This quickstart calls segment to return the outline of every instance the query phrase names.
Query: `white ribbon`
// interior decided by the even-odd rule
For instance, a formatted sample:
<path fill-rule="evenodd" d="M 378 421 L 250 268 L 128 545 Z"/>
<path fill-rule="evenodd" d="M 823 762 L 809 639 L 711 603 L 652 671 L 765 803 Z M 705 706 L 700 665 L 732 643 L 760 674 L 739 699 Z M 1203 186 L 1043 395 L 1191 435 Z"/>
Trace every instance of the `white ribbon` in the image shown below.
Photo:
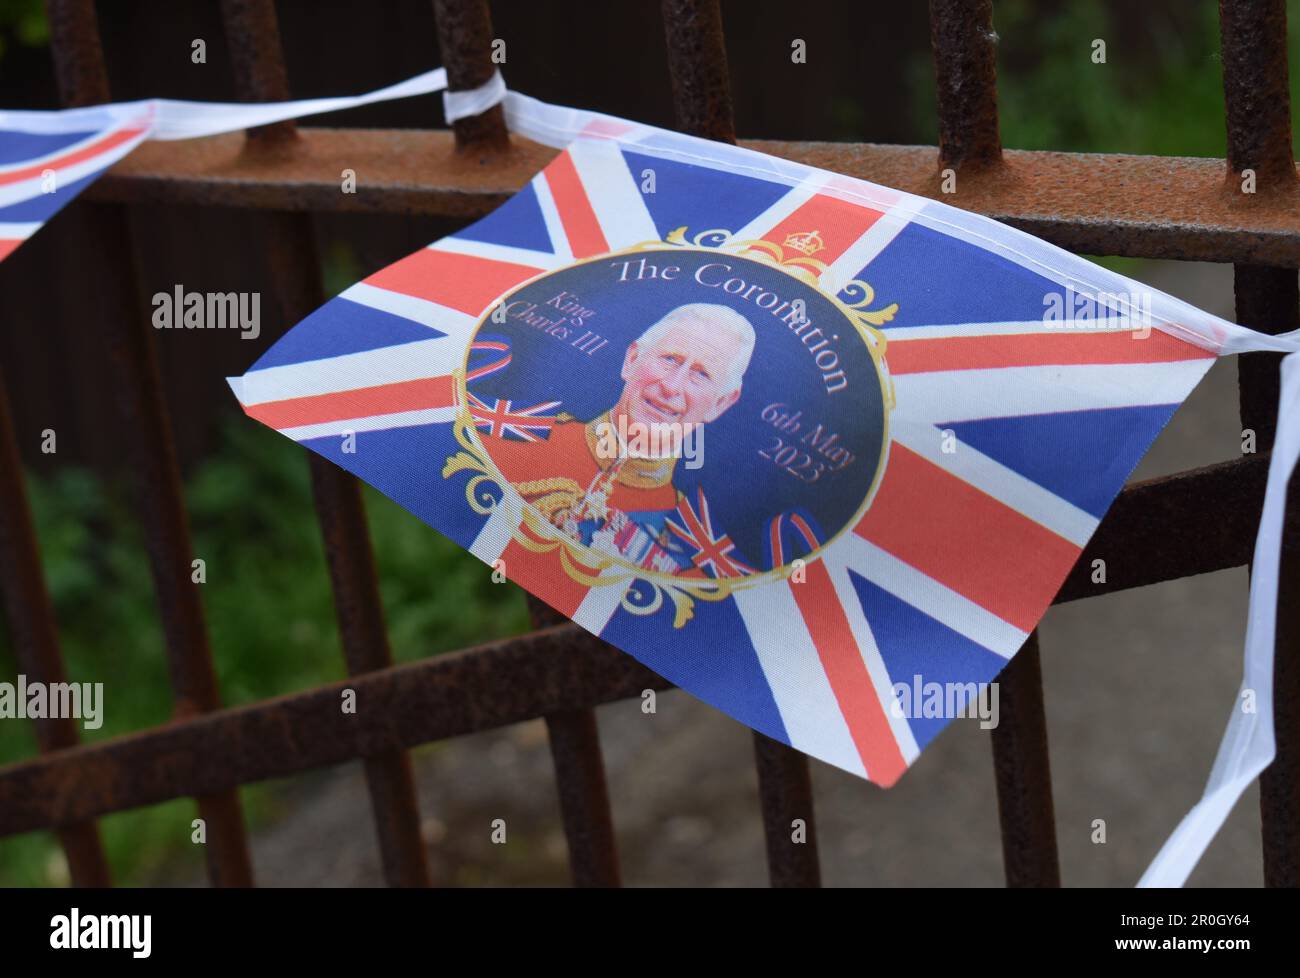
<path fill-rule="evenodd" d="M 500 72 L 496 71 L 489 81 L 474 89 L 459 91 L 446 91 L 443 94 L 445 120 L 450 124 L 462 118 L 481 114 L 504 100 L 508 91 Z"/>
<path fill-rule="evenodd" d="M 0 110 L 0 128 L 47 134 L 101 130 L 142 119 L 150 128 L 149 139 L 174 140 L 208 136 L 391 100 L 446 91 L 447 82 L 446 70 L 438 68 L 375 91 L 355 96 L 320 98 L 272 103 L 223 103 L 151 99 L 56 111 Z M 502 101 L 507 92 L 499 71 L 487 83 L 474 89 L 443 94 L 448 123 L 479 113 Z"/>
<path fill-rule="evenodd" d="M 1274 760 L 1276 750 L 1273 721 L 1274 653 L 1282 535 L 1288 484 L 1300 456 L 1300 351 L 1293 334 L 1286 334 L 1291 352 L 1283 358 L 1277 431 L 1269 467 L 1264 504 L 1253 557 L 1242 684 L 1202 797 L 1183 819 L 1137 884 L 1145 887 L 1182 886 L 1247 786 Z M 1251 343 L 1240 350 L 1276 350 L 1275 341 L 1285 338 L 1252 333 Z"/>

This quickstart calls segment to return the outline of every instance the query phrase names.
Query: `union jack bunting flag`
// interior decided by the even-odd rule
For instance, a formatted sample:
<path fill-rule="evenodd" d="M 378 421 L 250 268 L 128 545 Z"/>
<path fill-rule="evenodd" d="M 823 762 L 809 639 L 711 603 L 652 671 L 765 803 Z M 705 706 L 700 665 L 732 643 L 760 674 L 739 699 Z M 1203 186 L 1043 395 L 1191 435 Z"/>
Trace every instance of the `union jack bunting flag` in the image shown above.
<path fill-rule="evenodd" d="M 372 92 L 360 95 L 260 104 L 208 103 L 153 99 L 55 111 L 0 110 L 0 262 L 106 170 L 146 140 L 174 140 L 200 137 L 398 98 L 441 91 L 446 87 L 446 72 L 439 68 Z M 483 110 L 482 101 L 502 85 L 499 75 L 480 92 L 461 93 L 444 99 L 448 121 Z"/>
<path fill-rule="evenodd" d="M 951 720 L 912 702 L 918 689 L 958 690 L 962 702 L 980 696 L 1034 629 L 1132 469 L 1218 355 L 1273 342 L 997 223 L 921 198 L 771 157 L 508 93 L 506 115 L 515 132 L 560 149 L 554 160 L 493 214 L 365 278 L 306 318 L 231 385 L 247 413 L 356 474 L 580 625 L 630 653 L 669 680 L 767 736 L 888 787 Z M 1162 854 L 1146 882 L 1181 882 L 1241 788 L 1272 755 L 1271 715 L 1232 720 L 1211 788 Z M 1259 649 L 1247 655 L 1247 680 L 1269 688 Z"/>
<path fill-rule="evenodd" d="M 148 136 L 152 120 L 150 112 L 142 111 L 116 122 L 103 121 L 100 128 L 60 131 L 62 126 L 47 127 L 55 131 L 34 131 L 6 128 L 5 113 L 0 111 L 0 258 L 1 262 L 107 168 L 127 154 Z"/>

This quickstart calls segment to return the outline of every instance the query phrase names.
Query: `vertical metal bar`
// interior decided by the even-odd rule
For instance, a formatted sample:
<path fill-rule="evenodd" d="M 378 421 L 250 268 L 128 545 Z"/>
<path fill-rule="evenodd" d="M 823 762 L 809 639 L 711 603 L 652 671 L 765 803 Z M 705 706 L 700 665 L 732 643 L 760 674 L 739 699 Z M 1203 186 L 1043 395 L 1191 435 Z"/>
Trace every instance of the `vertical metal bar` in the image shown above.
<path fill-rule="evenodd" d="M 992 23 L 992 0 L 930 0 L 931 40 L 935 66 L 941 166 L 978 168 L 999 163 L 1002 158 L 998 118 L 996 82 L 996 38 Z"/>
<path fill-rule="evenodd" d="M 684 132 L 729 143 L 736 141 L 733 106 L 730 91 L 727 58 L 719 3 L 715 0 L 663 0 L 662 9 L 677 125 Z"/>
<path fill-rule="evenodd" d="M 448 78 L 449 92 L 473 89 L 489 81 L 497 69 L 490 56 L 494 39 L 489 7 L 486 0 L 433 0 L 439 45 Z M 452 124 L 457 150 L 464 153 L 487 153 L 504 151 L 509 145 L 503 107 L 498 105 L 481 114 L 458 120 Z"/>
<path fill-rule="evenodd" d="M 550 714 L 545 718 L 556 777 L 562 820 L 566 836 L 574 885 L 578 887 L 619 887 L 621 882 L 617 848 L 595 713 L 592 708 Z M 564 622 L 566 618 L 530 593 L 527 600 L 531 622 L 536 629 Z"/>
<path fill-rule="evenodd" d="M 1286 0 L 1220 0 L 1221 57 L 1223 68 L 1229 168 L 1235 175 L 1248 168 L 1255 170 L 1264 189 L 1273 186 L 1291 187 L 1297 181 L 1291 145 Z"/>
<path fill-rule="evenodd" d="M 152 340 L 141 310 L 125 212 L 119 207 L 101 206 L 86 209 L 86 227 L 106 265 L 107 294 L 102 296 L 110 363 L 128 431 L 134 473 L 140 485 L 140 510 L 167 647 L 177 716 L 218 709 L 220 702 L 200 597 L 191 576 L 193 555 L 176 458 Z M 109 89 L 93 4 L 88 0 L 47 0 L 53 50 L 62 99 L 66 105 L 85 105 L 108 100 Z M 251 886 L 253 877 L 242 814 L 235 790 L 196 799 L 207 828 L 206 853 L 210 880 L 218 886 Z"/>
<path fill-rule="evenodd" d="M 389 667 L 392 661 L 363 504 L 356 478 L 329 461 L 308 451 L 315 505 L 322 533 L 348 672 L 355 675 Z M 420 830 L 418 804 L 409 756 L 401 750 L 363 759 L 385 878 L 391 886 L 422 887 L 431 883 Z M 274 0 L 222 0 L 223 19 L 235 68 L 237 92 L 241 98 L 254 101 L 278 101 L 290 98 Z M 258 219 L 279 295 L 279 321 L 267 325 L 280 331 L 303 317 L 323 301 L 324 293 L 310 215 L 285 213 L 265 214 Z M 298 137 L 295 123 L 289 121 L 247 132 L 250 150 L 259 151 L 292 143 Z"/>
<path fill-rule="evenodd" d="M 779 888 L 815 888 L 821 885 L 819 861 L 814 819 L 811 779 L 807 756 L 776 740 L 755 732 L 753 736 L 771 886 Z"/>
<path fill-rule="evenodd" d="M 4 380 L 0 374 L 0 591 L 15 648 L 19 668 L 29 681 L 50 684 L 67 682 L 57 637 L 52 605 L 46 588 L 32 516 L 23 483 L 21 458 L 13 427 Z M 112 883 L 96 822 L 90 820 L 61 827 L 56 831 L 68 862 L 72 883 L 79 887 L 105 887 Z M 46 752 L 77 745 L 79 738 L 73 717 L 59 717 L 34 720 L 39 750 Z"/>
<path fill-rule="evenodd" d="M 313 493 L 325 544 L 338 619 L 349 672 L 352 676 L 385 668 L 392 663 L 364 511 L 356 478 L 313 452 L 311 459 Z M 409 755 L 402 750 L 366 758 L 364 764 L 386 881 L 393 886 L 417 887 L 431 884 L 420 830 L 417 798 Z"/>
<path fill-rule="evenodd" d="M 721 13 L 718 0 L 661 0 L 677 124 L 681 131 L 734 144 L 736 137 Z M 772 886 L 820 886 L 819 856 L 813 831 L 813 805 L 807 755 L 756 732 L 753 739 Z M 805 843 L 793 843 L 793 819 L 804 819 L 807 832 Z"/>
<path fill-rule="evenodd" d="M 227 36 L 236 88 L 241 97 L 251 101 L 283 101 L 289 98 L 287 71 L 282 56 L 282 46 L 274 4 L 263 0 L 221 0 L 222 17 Z M 297 138 L 297 127 L 293 119 L 248 130 L 247 138 L 254 143 L 263 142 L 269 145 L 291 141 Z"/>
<path fill-rule="evenodd" d="M 1245 169 L 1254 171 L 1255 194 L 1266 199 L 1293 193 L 1297 179 L 1292 151 L 1285 0 L 1220 0 L 1220 23 L 1228 149 L 1226 180 L 1229 192 L 1242 192 Z M 1282 556 L 1278 598 L 1274 685 L 1276 760 L 1259 778 L 1265 885 L 1300 887 L 1300 549 L 1286 546 Z M 1296 269 L 1238 265 L 1233 267 L 1237 322 L 1268 334 L 1300 327 L 1300 296 Z M 1273 442 L 1279 393 L 1279 354 L 1251 353 L 1238 356 L 1239 398 L 1242 425 L 1255 431 L 1257 451 L 1267 450 Z M 1288 501 L 1296 506 L 1294 492 Z"/>
<path fill-rule="evenodd" d="M 1060 878 L 1041 676 L 1038 634 L 1035 630 L 998 678 L 1000 698 L 999 724 L 991 731 L 1006 879 L 1009 887 L 1060 887 Z"/>
<path fill-rule="evenodd" d="M 1000 676 L 1003 707 L 1001 725 L 993 731 L 993 748 L 1007 881 L 1009 886 L 1058 886 L 1059 875 L 1037 635 L 1036 631 Z M 936 73 L 940 142 L 940 165 L 975 170 L 998 165 L 1002 160 L 998 120 L 996 81 L 996 38 L 992 27 L 992 0 L 930 0 L 931 39 Z"/>
<path fill-rule="evenodd" d="M 562 818 L 570 855 L 570 864 L 574 885 L 578 887 L 618 887 L 621 883 L 616 844 L 595 714 L 592 708 L 549 714 L 546 721 L 556 778 Z"/>

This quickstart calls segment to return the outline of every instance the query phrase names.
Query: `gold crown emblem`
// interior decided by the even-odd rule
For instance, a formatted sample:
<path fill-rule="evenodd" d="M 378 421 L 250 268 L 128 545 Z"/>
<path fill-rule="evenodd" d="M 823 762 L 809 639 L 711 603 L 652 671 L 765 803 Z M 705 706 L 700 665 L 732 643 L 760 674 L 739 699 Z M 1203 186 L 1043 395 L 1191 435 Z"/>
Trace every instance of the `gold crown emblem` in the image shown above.
<path fill-rule="evenodd" d="M 823 240 L 815 229 L 814 231 L 791 234 L 784 241 L 785 246 L 810 256 L 823 249 L 825 245 Z"/>

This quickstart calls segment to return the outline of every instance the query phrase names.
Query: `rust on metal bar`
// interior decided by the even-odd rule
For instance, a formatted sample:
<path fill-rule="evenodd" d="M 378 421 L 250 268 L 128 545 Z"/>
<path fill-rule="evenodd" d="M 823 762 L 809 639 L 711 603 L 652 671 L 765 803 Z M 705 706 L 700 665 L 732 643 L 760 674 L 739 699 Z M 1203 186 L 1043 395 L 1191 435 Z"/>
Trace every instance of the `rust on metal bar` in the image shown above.
<path fill-rule="evenodd" d="M 683 132 L 734 144 L 736 138 L 724 36 L 718 0 L 661 0 L 677 125 Z"/>
<path fill-rule="evenodd" d="M 1220 0 L 1220 26 L 1228 142 L 1225 192 L 1238 197 L 1259 197 L 1293 207 L 1298 186 L 1292 150 L 1286 10 L 1285 0 Z M 1300 887 L 1300 548 L 1292 541 L 1282 549 L 1275 640 L 1274 717 L 1276 759 L 1260 776 L 1260 799 L 1265 885 Z M 1276 333 L 1300 327 L 1300 291 L 1295 268 L 1237 264 L 1234 269 L 1237 322 L 1263 332 Z M 1239 398 L 1242 427 L 1255 430 L 1258 450 L 1272 447 L 1280 388 L 1280 354 L 1252 353 L 1238 357 Z M 1288 514 L 1300 509 L 1296 495 L 1290 495 Z M 1248 184 L 1246 170 L 1254 174 Z"/>
<path fill-rule="evenodd" d="M 816 838 L 812 787 L 807 755 L 755 731 L 753 737 L 770 881 L 774 888 L 812 888 L 821 886 L 819 858 Z"/>
<path fill-rule="evenodd" d="M 325 546 L 342 641 L 350 675 L 354 676 L 389 668 L 392 661 L 365 516 L 357 479 L 328 460 L 309 452 L 314 498 Z M 430 880 L 420 828 L 417 798 L 409 757 L 402 751 L 390 751 L 365 758 L 365 769 L 386 880 L 393 886 L 429 886 Z"/>
<path fill-rule="evenodd" d="M 1250 561 L 1263 501 L 1269 455 L 1249 456 L 1169 476 L 1133 483 L 1120 493 L 1054 599 L 1059 603 L 1244 565 Z M 1285 534 L 1287 541 L 1300 542 L 1300 513 L 1288 513 Z M 1106 557 L 1107 579 L 1103 584 L 1092 582 L 1092 560 Z"/>
<path fill-rule="evenodd" d="M 550 713 L 545 717 L 556 777 L 562 820 L 568 845 L 572 878 L 576 887 L 618 887 L 621 883 L 618 857 L 595 713 L 591 708 Z"/>
<path fill-rule="evenodd" d="M 315 453 L 307 452 L 312 475 L 313 495 L 324 542 L 343 648 L 351 676 L 392 666 L 392 662 L 362 501 L 356 478 Z M 385 880 L 392 886 L 419 887 L 430 885 L 411 764 L 405 752 L 393 751 L 363 759 Z M 271 334 L 283 332 L 323 302 L 324 292 L 310 214 L 278 212 L 262 215 L 260 224 L 278 300 L 266 327 Z M 284 100 L 290 96 L 273 0 L 223 0 L 223 19 L 231 48 L 235 51 L 236 87 L 240 97 L 253 101 Z M 297 141 L 296 125 L 291 122 L 247 131 L 249 149 L 255 153 L 292 151 Z"/>
<path fill-rule="evenodd" d="M 560 711 L 545 717 L 557 783 L 561 814 L 569 850 L 571 871 L 575 887 L 618 887 L 621 881 L 615 836 L 595 713 L 592 708 Z M 533 628 L 552 627 L 566 622 L 567 618 L 533 595 L 525 594 Z"/>
<path fill-rule="evenodd" d="M 447 74 L 449 91 L 469 90 L 489 82 L 496 70 L 492 57 L 494 35 L 487 0 L 433 0 L 439 45 Z M 509 150 L 510 140 L 506 128 L 503 106 L 497 105 L 483 113 L 455 121 L 452 125 L 457 151 L 481 164 Z"/>
<path fill-rule="evenodd" d="M 21 458 L 12 422 L 4 380 L 0 374 L 0 593 L 19 668 L 29 681 L 52 685 L 66 682 L 65 670 L 58 642 L 52 606 L 41 566 L 38 544 L 22 476 Z M 68 825 L 58 832 L 73 884 L 80 887 L 111 886 L 111 877 L 96 824 L 89 820 Z M 78 744 L 79 740 L 74 717 L 47 717 L 34 720 L 39 749 L 45 753 Z"/>
<path fill-rule="evenodd" d="M 103 293 L 100 297 L 111 370 L 123 412 L 134 469 L 139 485 L 139 508 L 165 635 L 177 717 L 221 707 L 200 598 L 191 576 L 193 556 L 175 452 L 161 388 L 153 343 L 136 289 L 129 230 L 124 210 L 115 207 L 87 209 L 84 228 L 96 252 L 104 256 Z M 110 92 L 92 3 L 52 0 L 49 6 L 54 56 L 63 102 L 79 106 L 106 100 Z M 252 884 L 252 871 L 238 797 L 233 789 L 227 794 L 203 793 L 195 798 L 208 830 L 207 859 L 209 877 L 216 886 L 246 886 Z"/>
<path fill-rule="evenodd" d="M 108 78 L 98 31 L 94 0 L 45 0 L 52 49 L 55 53 L 55 67 L 58 86 L 64 106 L 73 107 L 98 104 L 110 101 Z"/>
<path fill-rule="evenodd" d="M 342 642 L 351 676 L 388 668 L 392 663 L 364 511 L 356 478 L 326 459 L 309 452 L 314 498 L 324 541 Z M 391 751 L 365 758 L 365 769 L 386 880 L 393 886 L 429 886 L 430 880 L 420 828 L 417 799 L 409 757 L 402 751 Z"/>
<path fill-rule="evenodd" d="M 222 16 L 239 97 L 250 102 L 288 101 L 290 96 L 287 72 L 283 61 L 278 20 L 272 0 L 221 0 Z M 291 142 L 296 138 L 296 124 L 292 119 L 252 129 L 246 133 L 253 146 L 276 146 Z"/>
<path fill-rule="evenodd" d="M 1300 192 L 1244 195 L 1225 186 L 1223 160 L 1007 150 L 997 172 L 964 174 L 955 194 L 941 195 L 933 178 L 938 155 L 934 147 L 741 140 L 743 146 L 943 201 L 1005 222 L 1077 253 L 1300 266 Z M 244 140 L 237 134 L 182 141 L 145 143 L 84 192 L 89 199 L 129 203 L 175 203 L 321 212 L 347 211 L 430 215 L 469 220 L 489 214 L 554 158 L 556 151 L 515 137 L 511 151 L 483 166 L 454 152 L 450 133 L 403 130 L 302 129 L 300 141 L 284 157 L 244 153 Z M 365 185 L 358 194 L 338 193 L 338 173 L 346 166 L 366 174 Z"/>
<path fill-rule="evenodd" d="M 429 742 L 640 695 L 644 689 L 665 690 L 670 684 L 631 658 L 575 625 L 567 624 L 499 642 L 365 674 L 255 704 L 192 717 L 108 741 L 67 749 L 0 768 L 0 837 L 185 796 L 223 791 L 235 786 L 407 748 Z M 344 688 L 352 688 L 365 708 L 352 715 L 343 715 L 338 706 Z"/>
<path fill-rule="evenodd" d="M 940 147 L 940 166 L 960 168 L 963 172 L 996 166 L 1002 158 L 998 118 L 996 80 L 996 40 L 992 20 L 992 0 L 930 0 L 930 28 L 935 71 Z"/>
<path fill-rule="evenodd" d="M 996 680 L 1000 685 L 1000 723 L 992 730 L 992 744 L 1006 879 L 1009 887 L 1060 887 L 1060 879 L 1038 640 L 1036 629 Z"/>
<path fill-rule="evenodd" d="M 1220 0 L 1220 29 L 1228 145 L 1228 179 L 1239 190 L 1242 171 L 1250 169 L 1256 172 L 1256 193 L 1282 188 L 1292 190 L 1296 180 L 1291 140 L 1286 4 L 1284 0 Z"/>

